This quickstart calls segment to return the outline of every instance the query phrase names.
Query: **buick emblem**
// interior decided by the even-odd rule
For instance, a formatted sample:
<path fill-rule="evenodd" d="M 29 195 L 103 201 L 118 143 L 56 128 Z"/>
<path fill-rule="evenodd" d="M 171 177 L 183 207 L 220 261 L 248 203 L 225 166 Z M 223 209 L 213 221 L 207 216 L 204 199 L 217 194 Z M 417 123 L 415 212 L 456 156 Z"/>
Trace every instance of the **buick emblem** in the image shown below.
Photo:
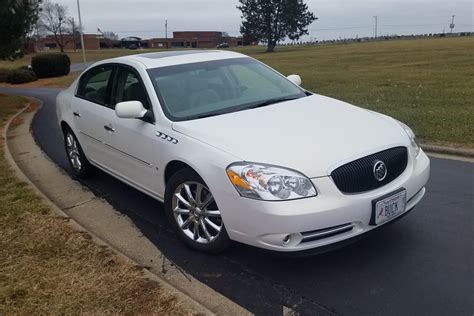
<path fill-rule="evenodd" d="M 378 160 L 374 162 L 373 169 L 373 173 L 376 180 L 379 181 L 379 182 L 384 180 L 387 174 L 387 168 L 384 162 Z"/>

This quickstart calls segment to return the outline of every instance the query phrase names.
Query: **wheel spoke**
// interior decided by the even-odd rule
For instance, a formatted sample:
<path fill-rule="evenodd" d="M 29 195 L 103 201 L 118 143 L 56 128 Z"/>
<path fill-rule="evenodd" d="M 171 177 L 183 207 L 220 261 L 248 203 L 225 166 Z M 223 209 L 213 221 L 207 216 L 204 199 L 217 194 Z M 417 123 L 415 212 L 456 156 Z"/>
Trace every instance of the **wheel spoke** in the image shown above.
<path fill-rule="evenodd" d="M 189 185 L 188 184 L 184 184 L 185 191 L 187 196 L 189 200 L 189 202 L 194 203 L 195 203 L 195 200 L 193 196 L 192 197 L 192 193 Z"/>
<path fill-rule="evenodd" d="M 190 211 L 188 209 L 184 209 L 180 208 L 178 206 L 172 211 L 175 213 L 181 215 L 188 215 Z"/>
<path fill-rule="evenodd" d="M 222 227 L 220 227 L 211 221 L 207 218 L 204 219 L 204 220 L 206 224 L 213 228 L 215 231 L 220 232 L 221 228 Z"/>
<path fill-rule="evenodd" d="M 196 196 L 195 200 L 197 205 L 200 205 L 201 203 L 201 198 L 203 186 L 199 184 L 198 184 L 196 188 Z"/>
<path fill-rule="evenodd" d="M 72 135 L 70 134 L 68 134 L 66 138 L 67 147 L 72 147 L 73 143 Z"/>
<path fill-rule="evenodd" d="M 78 156 L 75 156 L 74 160 L 75 159 L 77 169 L 81 169 L 81 165 L 82 167 L 80 160 Z"/>
<path fill-rule="evenodd" d="M 203 220 L 200 220 L 200 225 L 203 231 L 208 242 L 210 242 L 212 238 L 209 232 L 208 231 L 206 226 Z"/>
<path fill-rule="evenodd" d="M 207 217 L 220 217 L 221 213 L 220 215 L 220 211 L 216 210 L 207 210 L 205 214 L 206 214 Z"/>
<path fill-rule="evenodd" d="M 206 209 L 214 200 L 213 196 L 211 195 L 213 194 L 209 194 L 209 195 L 206 200 L 202 203 L 201 208 L 202 209 Z"/>
<path fill-rule="evenodd" d="M 175 195 L 180 202 L 188 209 L 191 209 L 192 208 L 191 205 L 180 193 L 176 193 Z"/>
<path fill-rule="evenodd" d="M 188 228 L 189 226 L 193 221 L 193 217 L 191 216 L 189 216 L 183 223 L 181 226 L 181 230 L 182 228 L 183 230 Z"/>

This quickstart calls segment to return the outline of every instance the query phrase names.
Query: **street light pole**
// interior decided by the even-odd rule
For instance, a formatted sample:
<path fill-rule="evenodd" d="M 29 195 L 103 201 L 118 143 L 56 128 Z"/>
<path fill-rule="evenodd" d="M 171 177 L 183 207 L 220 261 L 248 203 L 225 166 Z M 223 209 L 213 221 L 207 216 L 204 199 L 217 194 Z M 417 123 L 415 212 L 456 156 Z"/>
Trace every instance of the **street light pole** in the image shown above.
<path fill-rule="evenodd" d="M 378 20 L 378 16 L 374 16 L 375 22 L 375 32 L 374 37 L 376 40 L 377 36 Z"/>
<path fill-rule="evenodd" d="M 453 31 L 453 30 L 455 26 L 454 21 L 455 15 L 452 15 L 452 21 L 450 25 L 451 33 L 452 35 Z"/>
<path fill-rule="evenodd" d="M 86 67 L 86 59 L 84 41 L 82 29 L 82 22 L 81 17 L 79 0 L 77 0 L 77 4 L 79 23 L 79 29 L 81 41 L 82 55 L 83 59 L 84 67 Z"/>

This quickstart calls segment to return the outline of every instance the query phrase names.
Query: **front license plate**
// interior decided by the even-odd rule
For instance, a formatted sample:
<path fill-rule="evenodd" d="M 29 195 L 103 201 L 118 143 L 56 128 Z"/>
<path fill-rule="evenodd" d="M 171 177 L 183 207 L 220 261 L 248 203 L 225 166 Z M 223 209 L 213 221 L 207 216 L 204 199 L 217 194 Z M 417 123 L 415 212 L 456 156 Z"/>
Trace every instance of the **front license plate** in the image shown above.
<path fill-rule="evenodd" d="M 406 201 L 406 189 L 402 189 L 398 191 L 389 195 L 373 201 L 372 204 L 372 215 L 370 225 L 378 225 L 387 221 L 397 216 L 405 211 Z"/>

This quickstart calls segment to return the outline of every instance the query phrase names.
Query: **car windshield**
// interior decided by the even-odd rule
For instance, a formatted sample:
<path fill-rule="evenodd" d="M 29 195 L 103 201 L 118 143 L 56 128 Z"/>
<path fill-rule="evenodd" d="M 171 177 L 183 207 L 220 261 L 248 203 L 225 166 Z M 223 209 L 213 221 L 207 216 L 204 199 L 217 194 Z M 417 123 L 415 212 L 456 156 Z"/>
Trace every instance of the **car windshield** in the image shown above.
<path fill-rule="evenodd" d="M 174 121 L 189 120 L 223 114 L 276 103 L 307 96 L 305 91 L 265 65 L 247 57 L 177 65 L 157 68 L 148 70 L 156 91 L 167 117 Z"/>

